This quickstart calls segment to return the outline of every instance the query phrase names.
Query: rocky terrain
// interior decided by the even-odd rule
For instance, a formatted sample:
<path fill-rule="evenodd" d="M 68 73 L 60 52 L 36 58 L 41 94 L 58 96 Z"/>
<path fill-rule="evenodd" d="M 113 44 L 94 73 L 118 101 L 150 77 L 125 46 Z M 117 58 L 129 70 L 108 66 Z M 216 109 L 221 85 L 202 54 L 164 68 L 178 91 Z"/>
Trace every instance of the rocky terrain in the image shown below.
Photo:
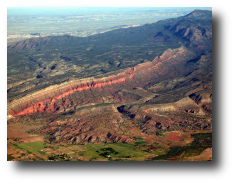
<path fill-rule="evenodd" d="M 160 79 L 164 80 L 164 74 L 169 72 L 167 67 L 165 72 L 164 67 L 160 67 L 167 62 L 174 63 L 174 59 L 170 58 L 177 58 L 177 55 L 184 55 L 185 61 L 181 60 L 183 62 L 187 62 L 186 54 L 190 52 L 183 48 L 173 50 L 169 50 L 160 57 L 156 59 L 152 62 L 140 64 L 133 68 L 127 69 L 126 71 L 115 76 L 111 76 L 106 78 L 98 79 L 93 78 L 76 81 L 67 82 L 57 86 L 52 86 L 12 102 L 9 106 L 9 118 L 13 119 L 18 116 L 27 115 L 35 113 L 56 113 L 71 114 L 72 117 L 85 117 L 79 120 L 75 119 L 68 122 L 62 122 L 63 126 L 58 127 L 58 122 L 50 122 L 47 127 L 41 132 L 53 135 L 51 140 L 81 143 L 85 140 L 88 142 L 106 142 L 107 140 L 124 142 L 132 140 L 129 136 L 123 136 L 124 132 L 119 129 L 119 123 L 123 123 L 122 116 L 133 121 L 130 126 L 137 127 L 143 132 L 149 134 L 156 134 L 157 132 L 179 130 L 190 130 L 211 129 L 212 125 L 208 120 L 210 114 L 212 114 L 212 94 L 205 91 L 204 87 L 196 81 L 197 85 L 193 84 L 190 88 L 191 91 L 194 85 L 195 90 L 188 93 L 188 96 L 178 101 L 172 103 L 156 104 L 151 104 L 151 101 L 156 101 L 157 98 L 161 99 L 161 95 L 152 92 L 154 89 L 157 90 L 156 85 L 146 89 L 139 87 L 143 84 L 146 85 L 153 81 L 156 81 Z M 92 113 L 86 113 L 94 115 L 97 110 L 100 114 L 94 117 L 85 115 L 80 115 L 80 109 L 92 107 Z M 96 131 L 103 123 L 107 129 Z M 161 117 L 161 114 L 169 113 L 167 117 Z M 107 107 L 99 107 L 99 104 L 103 104 Z M 93 123 L 94 119 L 101 122 Z M 115 119 L 113 113 L 117 114 Z M 103 120 L 104 115 L 107 119 Z M 199 122 L 194 121 L 198 118 Z M 168 79 L 171 77 L 167 75 Z M 111 112 L 109 108 L 113 109 Z"/>
<path fill-rule="evenodd" d="M 180 72 L 182 76 L 186 74 L 185 71 L 180 68 L 177 71 L 174 66 L 180 64 L 173 58 L 184 57 L 180 62 L 186 63 L 188 58 L 187 56 L 191 52 L 181 47 L 182 48 L 171 50 L 167 50 L 162 56 L 157 58 L 151 62 L 140 64 L 135 67 L 126 69 L 125 71 L 116 75 L 103 78 L 93 78 L 83 79 L 76 81 L 70 81 L 41 90 L 36 93 L 30 94 L 23 98 L 16 100 L 9 104 L 9 109 L 11 109 L 10 115 L 23 115 L 36 112 L 49 111 L 53 111 L 61 109 L 65 111 L 67 107 L 76 106 L 82 105 L 90 103 L 101 103 L 124 102 L 128 101 L 131 102 L 136 100 L 135 98 L 143 98 L 143 95 L 141 96 L 134 93 L 129 92 L 129 94 L 123 95 L 119 94 L 121 90 L 122 92 L 124 87 L 127 90 L 132 90 L 137 87 L 144 86 L 152 82 L 157 82 L 166 79 L 170 79 L 175 76 L 175 72 Z M 19 112 L 14 109 L 19 109 L 20 107 L 22 111 Z M 165 67 L 170 64 L 172 67 Z M 147 95 L 153 95 L 151 92 Z M 81 97 L 85 96 L 86 100 Z M 171 71 L 171 75 L 167 74 Z M 86 95 L 81 95 L 80 93 L 84 94 Z"/>
<path fill-rule="evenodd" d="M 15 126 L 28 127 L 24 134 L 43 136 L 43 141 L 48 144 L 103 144 L 122 143 L 131 144 L 140 139 L 153 148 L 155 143 L 168 149 L 178 146 L 185 146 L 192 143 L 177 137 L 177 135 L 186 136 L 193 135 L 193 132 L 212 133 L 212 17 L 210 11 L 197 10 L 187 15 L 174 19 L 169 19 L 142 26 L 119 29 L 101 34 L 94 35 L 86 38 L 77 38 L 68 36 L 33 38 L 8 45 L 8 126 Z M 24 142 L 26 137 L 18 138 L 8 133 L 8 140 Z M 164 136 L 169 132 L 178 132 L 169 134 L 173 139 Z M 207 148 L 202 146 L 200 153 Z M 168 141 L 173 141 L 172 146 Z"/>

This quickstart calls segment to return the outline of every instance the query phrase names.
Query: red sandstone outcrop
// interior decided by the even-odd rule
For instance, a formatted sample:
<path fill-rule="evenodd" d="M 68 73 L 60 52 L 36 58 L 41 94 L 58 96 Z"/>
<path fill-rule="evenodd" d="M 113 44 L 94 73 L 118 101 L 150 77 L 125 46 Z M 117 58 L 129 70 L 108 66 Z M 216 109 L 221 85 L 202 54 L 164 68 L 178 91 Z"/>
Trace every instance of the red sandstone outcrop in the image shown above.
<path fill-rule="evenodd" d="M 54 112 L 58 110 L 62 110 L 75 105 L 82 105 L 94 103 L 102 103 L 102 97 L 111 96 L 112 102 L 119 102 L 122 100 L 114 93 L 120 90 L 124 87 L 128 88 L 132 88 L 142 86 L 147 84 L 152 81 L 161 80 L 167 78 L 174 77 L 175 73 L 175 69 L 179 64 L 179 62 L 186 62 L 193 54 L 189 51 L 183 47 L 176 49 L 169 49 L 162 54 L 162 56 L 155 58 L 152 62 L 148 62 L 140 64 L 135 67 L 127 69 L 123 72 L 116 75 L 111 76 L 103 78 L 89 78 L 73 81 L 66 82 L 59 85 L 55 85 L 26 96 L 20 99 L 14 101 L 8 105 L 8 114 L 14 116 L 30 114 L 38 112 Z M 71 99 L 64 99 L 71 96 L 74 95 L 75 102 Z M 178 73 L 181 69 L 179 67 Z"/>

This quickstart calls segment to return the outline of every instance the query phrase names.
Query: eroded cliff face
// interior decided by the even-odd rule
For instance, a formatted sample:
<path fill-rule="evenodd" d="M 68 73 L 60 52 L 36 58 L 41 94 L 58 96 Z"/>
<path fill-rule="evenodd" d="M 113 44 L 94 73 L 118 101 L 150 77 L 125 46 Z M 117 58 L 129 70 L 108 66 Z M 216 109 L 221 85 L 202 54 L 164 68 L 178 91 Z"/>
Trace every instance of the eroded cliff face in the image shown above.
<path fill-rule="evenodd" d="M 185 48 L 181 47 L 177 49 L 169 49 L 162 54 L 162 56 L 155 58 L 152 62 L 148 62 L 140 64 L 135 67 L 126 69 L 124 72 L 103 78 L 90 78 L 66 82 L 59 85 L 55 85 L 26 96 L 20 99 L 14 101 L 8 105 L 8 114 L 14 116 L 25 115 L 40 112 L 54 112 L 64 110 L 72 107 L 75 108 L 80 105 L 93 104 L 107 102 L 105 103 L 126 102 L 138 99 L 138 96 L 131 96 L 124 99 L 118 92 L 123 89 L 132 89 L 138 87 L 144 86 L 152 82 L 163 80 L 168 78 L 172 78 L 180 73 L 184 74 L 186 69 L 182 67 L 194 54 Z"/>

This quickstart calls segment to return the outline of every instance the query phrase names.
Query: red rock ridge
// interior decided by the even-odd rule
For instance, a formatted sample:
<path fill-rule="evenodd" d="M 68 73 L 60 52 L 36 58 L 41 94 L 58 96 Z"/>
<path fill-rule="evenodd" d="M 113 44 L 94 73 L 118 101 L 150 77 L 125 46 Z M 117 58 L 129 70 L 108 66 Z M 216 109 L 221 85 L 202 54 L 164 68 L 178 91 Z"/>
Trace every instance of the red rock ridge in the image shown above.
<path fill-rule="evenodd" d="M 65 97 L 77 92 L 87 91 L 91 89 L 102 90 L 108 87 L 115 92 L 123 88 L 119 84 L 125 85 L 133 87 L 138 87 L 141 82 L 149 82 L 159 76 L 167 74 L 167 68 L 162 66 L 165 62 L 169 63 L 177 64 L 173 59 L 186 54 L 189 51 L 182 47 L 179 48 L 174 50 L 170 49 L 164 52 L 162 56 L 155 58 L 152 62 L 148 62 L 140 64 L 133 68 L 128 68 L 123 72 L 116 75 L 97 79 L 93 78 L 89 78 L 80 80 L 66 82 L 59 85 L 51 86 L 32 94 L 22 98 L 14 101 L 8 105 L 8 113 L 14 116 L 31 114 L 33 113 L 46 111 L 51 112 L 55 111 L 57 107 L 56 103 L 58 100 L 60 101 Z"/>
<path fill-rule="evenodd" d="M 20 115 L 24 115 L 38 112 L 49 111 L 55 108 L 55 104 L 56 100 L 60 100 L 65 97 L 77 91 L 79 92 L 93 88 L 95 89 L 102 88 L 106 86 L 125 82 L 127 78 L 132 79 L 134 74 L 125 72 L 124 74 L 119 74 L 116 76 L 111 76 L 106 78 L 98 79 L 91 78 L 91 79 L 75 81 L 71 81 L 60 85 L 52 86 L 50 87 L 33 94 L 25 97 L 14 102 L 8 106 L 9 111 L 11 115 L 16 116 Z M 22 102 L 24 104 L 22 108 L 24 109 L 20 111 L 15 111 L 13 107 L 22 106 Z M 46 107 L 46 102 L 50 102 L 50 107 Z M 41 101 L 36 102 L 32 104 L 31 103 L 38 99 Z M 53 95 L 52 97 L 50 96 Z"/>

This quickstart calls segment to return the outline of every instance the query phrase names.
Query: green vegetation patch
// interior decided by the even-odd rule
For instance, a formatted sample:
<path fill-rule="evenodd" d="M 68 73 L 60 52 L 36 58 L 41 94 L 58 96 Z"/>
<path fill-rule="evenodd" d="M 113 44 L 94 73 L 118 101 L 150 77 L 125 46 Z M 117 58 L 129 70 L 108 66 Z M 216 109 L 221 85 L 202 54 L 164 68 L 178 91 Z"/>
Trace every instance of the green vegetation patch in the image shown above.
<path fill-rule="evenodd" d="M 37 141 L 35 142 L 25 143 L 25 145 L 29 146 L 35 149 L 42 150 L 44 147 L 45 149 L 45 144 L 41 142 Z"/>
<path fill-rule="evenodd" d="M 109 144 L 109 146 L 115 150 L 115 151 L 119 153 L 114 156 L 116 157 L 127 158 L 138 157 L 142 156 L 147 154 L 147 153 L 142 151 L 134 145 L 125 143 L 115 143 L 117 144 L 113 143 L 115 144 Z"/>
<path fill-rule="evenodd" d="M 7 156 L 7 161 L 10 161 L 14 159 L 14 156 L 13 158 L 11 154 L 10 154 L 8 155 Z"/>
<path fill-rule="evenodd" d="M 24 150 L 29 151 L 27 152 L 32 153 L 33 149 L 33 148 L 30 147 L 24 144 L 23 144 L 16 142 L 14 143 L 13 144 L 13 145 Z"/>
<path fill-rule="evenodd" d="M 138 140 L 133 143 L 137 146 L 142 146 L 146 145 L 146 142 L 142 139 L 144 138 L 137 138 L 135 139 Z"/>
<path fill-rule="evenodd" d="M 136 145 L 138 146 L 146 144 L 146 142 L 144 141 L 136 141 L 135 144 Z"/>
<path fill-rule="evenodd" d="M 37 157 L 41 157 L 36 155 L 39 155 L 37 154 L 43 155 L 47 154 L 45 153 L 47 152 L 41 151 L 42 150 L 37 148 L 44 148 L 42 147 L 41 147 L 41 143 L 43 146 L 43 143 L 32 142 L 31 144 L 27 143 L 20 143 L 16 142 L 12 144 L 14 145 L 14 146 L 18 148 L 22 149 L 26 151 L 30 154 L 32 154 L 36 156 Z M 42 155 L 43 159 L 45 159 L 44 156 L 43 157 Z M 30 145 L 27 145 L 28 144 Z"/>
<path fill-rule="evenodd" d="M 119 158 L 117 159 L 126 158 L 131 158 L 136 157 L 134 158 L 145 156 L 143 155 L 149 154 L 145 152 L 136 147 L 136 145 L 125 143 L 112 143 L 106 144 L 102 143 L 102 144 L 85 145 L 85 146 L 88 151 L 84 151 L 79 153 L 81 155 L 90 159 L 90 160 L 94 160 L 100 158 Z"/>
<path fill-rule="evenodd" d="M 170 148 L 170 149 L 166 154 L 158 156 L 158 157 L 151 158 L 150 160 L 168 160 L 168 159 L 173 157 L 180 156 L 180 155 L 183 157 L 195 156 L 199 155 L 206 149 L 212 147 L 212 133 L 200 133 L 198 134 L 192 134 L 191 136 L 195 138 L 193 142 L 188 146 L 179 147 L 179 146 L 174 147 Z"/>
<path fill-rule="evenodd" d="M 165 153 L 162 148 L 158 148 L 155 150 L 155 154 L 160 155 L 165 155 Z"/>

